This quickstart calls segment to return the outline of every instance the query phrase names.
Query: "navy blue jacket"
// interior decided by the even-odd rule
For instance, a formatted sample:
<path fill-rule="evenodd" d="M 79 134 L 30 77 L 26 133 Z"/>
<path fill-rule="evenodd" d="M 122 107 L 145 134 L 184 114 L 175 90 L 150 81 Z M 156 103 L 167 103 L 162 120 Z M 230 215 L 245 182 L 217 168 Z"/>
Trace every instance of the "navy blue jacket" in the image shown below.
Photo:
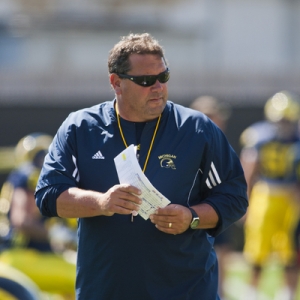
<path fill-rule="evenodd" d="M 198 299 L 213 300 L 218 299 L 217 292 L 218 271 L 216 255 L 213 248 L 214 237 L 244 215 L 247 207 L 246 185 L 239 159 L 222 132 L 203 114 L 168 101 L 162 116 L 145 174 L 153 185 L 174 204 L 192 206 L 201 203 L 208 203 L 217 211 L 220 220 L 218 226 L 212 230 L 190 230 L 178 235 L 170 235 L 159 231 L 151 222 L 138 216 L 131 223 L 131 216 L 115 214 L 111 217 L 102 216 L 87 218 L 79 218 L 78 223 L 78 248 L 77 271 L 77 299 L 102 299 L 165 300 Z M 36 202 L 43 215 L 56 216 L 56 198 L 65 189 L 75 186 L 84 189 L 105 192 L 114 185 L 119 183 L 113 159 L 125 148 L 118 128 L 113 100 L 71 114 L 58 130 L 45 161 L 36 190 Z M 146 123 L 142 132 L 139 164 L 143 167 L 157 120 Z M 136 124 L 121 119 L 121 124 L 127 144 L 136 144 Z"/>

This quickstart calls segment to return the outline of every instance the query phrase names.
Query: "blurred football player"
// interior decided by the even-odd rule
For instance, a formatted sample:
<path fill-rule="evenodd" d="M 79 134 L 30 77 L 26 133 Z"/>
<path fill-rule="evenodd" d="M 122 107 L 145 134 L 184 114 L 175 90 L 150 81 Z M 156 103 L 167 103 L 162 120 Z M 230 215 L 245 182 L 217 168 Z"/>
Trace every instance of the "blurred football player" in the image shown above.
<path fill-rule="evenodd" d="M 48 218 L 42 217 L 35 204 L 34 192 L 43 161 L 53 137 L 43 133 L 34 133 L 26 136 L 20 140 L 15 149 L 17 167 L 9 175 L 1 190 L 0 199 L 0 223 L 1 247 L 0 262 L 5 263 L 17 269 L 25 274 L 35 282 L 41 290 L 51 293 L 65 294 L 74 299 L 75 274 L 75 264 L 66 261 L 62 256 L 55 253 L 52 242 L 53 230 Z"/>
<path fill-rule="evenodd" d="M 190 108 L 200 111 L 206 115 L 224 132 L 226 131 L 228 119 L 230 118 L 231 112 L 230 106 L 220 101 L 216 98 L 212 96 L 206 95 L 207 96 L 202 96 L 198 97 L 191 103 Z"/>
<path fill-rule="evenodd" d="M 295 245 L 295 231 L 299 218 L 299 176 L 297 179 L 297 170 L 299 163 L 299 138 L 297 125 L 299 120 L 300 110 L 299 100 L 286 91 L 278 92 L 266 102 L 264 109 L 266 120 L 253 124 L 244 131 L 241 136 L 241 142 L 243 146 L 241 153 L 241 160 L 248 185 L 249 201 L 249 207 L 245 223 L 245 238 L 244 253 L 245 257 L 252 267 L 251 289 L 243 299 L 257 299 L 260 280 L 263 268 L 271 257 L 276 258 L 285 271 L 285 286 L 277 296 L 279 300 L 294 299 L 298 281 Z"/>

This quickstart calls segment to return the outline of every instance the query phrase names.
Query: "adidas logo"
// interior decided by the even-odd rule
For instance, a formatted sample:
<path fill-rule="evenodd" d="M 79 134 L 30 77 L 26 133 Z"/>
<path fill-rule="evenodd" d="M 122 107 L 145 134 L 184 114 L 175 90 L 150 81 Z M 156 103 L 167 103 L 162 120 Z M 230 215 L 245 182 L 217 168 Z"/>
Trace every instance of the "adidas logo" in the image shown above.
<path fill-rule="evenodd" d="M 97 153 L 93 155 L 92 159 L 105 159 L 105 158 L 99 150 Z"/>

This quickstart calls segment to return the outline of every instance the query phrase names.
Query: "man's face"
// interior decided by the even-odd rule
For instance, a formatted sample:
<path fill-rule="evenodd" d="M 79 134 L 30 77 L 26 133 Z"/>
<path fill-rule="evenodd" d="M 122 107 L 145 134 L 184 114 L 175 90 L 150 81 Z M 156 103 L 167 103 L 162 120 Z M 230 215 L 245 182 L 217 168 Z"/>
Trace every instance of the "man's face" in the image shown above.
<path fill-rule="evenodd" d="M 114 73 L 111 78 L 111 82 L 114 82 L 113 86 L 116 93 L 119 112 L 121 117 L 130 121 L 141 122 L 148 121 L 157 118 L 162 112 L 166 104 L 168 95 L 167 83 L 161 83 L 157 80 L 154 85 L 148 87 L 144 87 L 137 84 L 128 79 L 121 79 Z M 166 70 L 166 65 L 161 57 L 154 55 L 146 55 L 132 54 L 130 57 L 131 69 L 127 74 L 135 76 L 148 75 L 158 75 Z"/>

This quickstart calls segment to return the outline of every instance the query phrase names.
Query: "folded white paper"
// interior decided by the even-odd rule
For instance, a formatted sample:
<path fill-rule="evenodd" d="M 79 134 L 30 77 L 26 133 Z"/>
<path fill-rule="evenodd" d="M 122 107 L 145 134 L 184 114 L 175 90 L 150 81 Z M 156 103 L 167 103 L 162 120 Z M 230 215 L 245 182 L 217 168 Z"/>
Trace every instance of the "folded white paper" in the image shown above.
<path fill-rule="evenodd" d="M 153 214 L 158 207 L 165 207 L 171 202 L 165 197 L 152 185 L 148 179 L 144 174 L 141 169 L 136 157 L 136 151 L 134 145 L 131 145 L 128 147 L 118 155 L 114 159 L 120 183 L 126 183 L 134 186 L 138 188 L 142 191 L 141 197 L 142 203 L 138 212 L 146 221 L 152 213 Z"/>

